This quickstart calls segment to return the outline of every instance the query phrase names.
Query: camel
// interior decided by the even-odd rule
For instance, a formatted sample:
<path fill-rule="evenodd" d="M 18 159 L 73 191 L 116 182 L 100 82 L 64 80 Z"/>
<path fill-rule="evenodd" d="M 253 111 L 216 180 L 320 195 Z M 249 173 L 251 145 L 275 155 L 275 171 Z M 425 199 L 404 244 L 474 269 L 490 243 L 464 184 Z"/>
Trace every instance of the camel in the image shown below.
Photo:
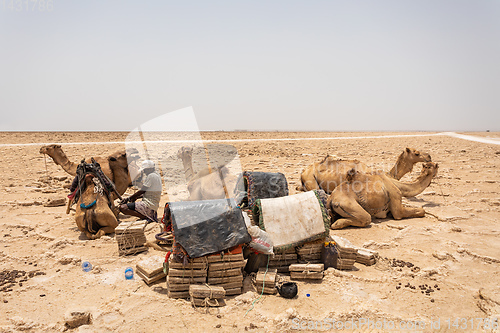
<path fill-rule="evenodd" d="M 177 154 L 178 157 L 182 160 L 185 172 L 185 176 L 187 183 L 188 190 L 190 195 L 188 200 L 192 201 L 201 200 L 219 199 L 228 198 L 234 189 L 236 182 L 236 177 L 230 173 L 227 167 L 223 166 L 215 168 L 211 168 L 209 167 L 200 171 L 195 175 L 193 170 L 192 161 L 192 148 L 188 147 L 181 147 Z"/>
<path fill-rule="evenodd" d="M 301 175 L 301 181 L 302 185 L 296 188 L 300 191 L 307 191 L 315 189 L 323 189 L 328 195 L 347 178 L 345 176 L 348 170 L 354 169 L 360 172 L 370 172 L 369 166 L 357 160 L 340 160 L 328 155 L 320 162 L 315 162 L 304 169 Z M 399 156 L 395 164 L 387 174 L 392 178 L 397 180 L 401 179 L 404 175 L 412 171 L 415 163 L 422 162 L 431 162 L 431 156 L 427 153 L 420 152 L 413 148 L 406 148 Z"/>
<path fill-rule="evenodd" d="M 431 182 L 436 175 L 438 170 L 438 164 L 431 162 L 423 164 L 422 171 L 415 181 L 411 183 L 405 183 L 394 179 L 385 173 L 381 172 L 367 173 L 362 173 L 353 169 L 349 170 L 347 174 L 347 180 L 341 184 L 332 192 L 327 201 L 327 208 L 332 218 L 336 215 L 340 215 L 341 218 L 336 220 L 331 226 L 331 229 L 340 229 L 351 225 L 353 226 L 364 227 L 368 226 L 371 222 L 372 217 L 379 218 L 385 218 L 390 211 L 394 219 L 398 220 L 403 218 L 420 217 L 425 217 L 425 212 L 423 208 L 418 208 L 406 207 L 402 205 L 402 196 L 414 196 L 422 192 Z"/>
<path fill-rule="evenodd" d="M 84 232 L 89 239 L 97 239 L 106 234 L 113 233 L 118 225 L 119 223 L 115 214 L 109 204 L 109 199 L 102 190 L 103 189 L 95 191 L 95 186 L 99 189 L 102 185 L 97 185 L 93 179 L 99 179 L 91 174 L 87 174 L 84 179 L 86 187 L 79 197 L 77 203 L 75 216 L 75 220 L 78 228 L 81 232 Z"/>
<path fill-rule="evenodd" d="M 139 158 L 137 149 L 131 149 L 126 151 L 118 151 L 107 157 L 94 157 L 95 161 L 99 163 L 104 174 L 115 184 L 117 191 L 120 195 L 123 195 L 128 187 L 132 185 L 132 182 L 130 178 L 129 167 L 136 167 L 133 162 L 128 165 L 127 156 L 134 161 Z M 50 156 L 56 164 L 61 166 L 63 170 L 73 176 L 76 176 L 77 165 L 69 160 L 60 145 L 54 144 L 40 147 L 40 153 Z M 90 164 L 90 157 L 85 161 Z"/>

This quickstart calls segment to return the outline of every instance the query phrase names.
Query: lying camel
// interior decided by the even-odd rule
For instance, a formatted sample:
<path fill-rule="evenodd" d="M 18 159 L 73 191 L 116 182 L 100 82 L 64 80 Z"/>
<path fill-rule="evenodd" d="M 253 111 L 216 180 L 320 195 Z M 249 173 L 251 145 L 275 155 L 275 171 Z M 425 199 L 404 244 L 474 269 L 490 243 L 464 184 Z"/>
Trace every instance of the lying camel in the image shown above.
<path fill-rule="evenodd" d="M 353 169 L 360 172 L 370 172 L 370 169 L 363 163 L 357 160 L 340 160 L 328 155 L 320 162 L 315 162 L 304 169 L 301 175 L 301 185 L 296 189 L 302 191 L 307 191 L 315 189 L 322 189 L 329 194 L 339 185 L 346 180 L 346 174 L 349 170 Z M 431 162 L 431 156 L 427 153 L 422 153 L 412 148 L 406 148 L 399 156 L 394 166 L 387 174 L 392 178 L 399 180 L 406 174 L 412 171 L 414 164 L 421 162 Z"/>
<path fill-rule="evenodd" d="M 414 196 L 421 192 L 430 184 L 432 179 L 436 176 L 438 169 L 438 164 L 431 162 L 423 164 L 422 172 L 414 182 L 410 183 L 404 183 L 391 178 L 386 174 L 382 172 L 365 174 L 352 169 L 347 172 L 347 181 L 336 187 L 327 200 L 327 206 L 333 221 L 333 217 L 337 214 L 342 217 L 336 220 L 331 226 L 332 229 L 340 229 L 351 225 L 361 227 L 367 227 L 371 222 L 372 216 L 378 218 L 385 218 L 390 211 L 394 219 L 398 220 L 403 218 L 420 217 L 424 217 L 425 213 L 424 208 L 418 208 L 406 207 L 402 205 L 402 196 L 409 197 Z"/>
<path fill-rule="evenodd" d="M 192 201 L 229 198 L 233 193 L 236 182 L 236 177 L 230 174 L 229 170 L 224 166 L 213 168 L 207 168 L 202 170 L 195 175 L 194 174 L 192 163 L 192 148 L 188 147 L 181 147 L 177 154 L 178 157 L 182 160 L 185 172 L 185 177 L 188 182 L 187 186 L 190 196 L 188 200 Z"/>
<path fill-rule="evenodd" d="M 89 239 L 97 239 L 106 234 L 113 233 L 118 225 L 118 221 L 115 214 L 109 204 L 109 200 L 106 194 L 98 190 L 94 193 L 94 188 L 101 186 L 94 183 L 95 176 L 91 174 L 87 174 L 84 179 L 85 185 L 86 187 L 79 197 L 76 208 L 75 219 L 78 229 L 82 232 L 84 232 Z"/>
<path fill-rule="evenodd" d="M 129 167 L 138 169 L 135 163 L 128 164 L 127 155 L 134 161 L 139 158 L 137 149 L 131 149 L 126 151 L 118 151 L 107 157 L 94 157 L 95 161 L 99 163 L 103 172 L 115 185 L 118 192 L 121 196 L 132 183 L 130 176 Z M 71 162 L 67 157 L 60 145 L 54 144 L 40 147 L 40 153 L 50 156 L 56 164 L 61 166 L 63 170 L 75 177 L 78 164 Z M 85 161 L 90 164 L 90 157 Z"/>

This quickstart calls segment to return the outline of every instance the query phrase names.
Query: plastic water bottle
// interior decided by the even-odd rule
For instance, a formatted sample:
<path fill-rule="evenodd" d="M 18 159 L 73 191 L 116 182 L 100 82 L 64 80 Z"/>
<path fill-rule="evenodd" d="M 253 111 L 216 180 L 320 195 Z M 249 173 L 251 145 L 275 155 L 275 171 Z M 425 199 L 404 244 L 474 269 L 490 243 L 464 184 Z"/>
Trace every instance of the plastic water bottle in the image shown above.
<path fill-rule="evenodd" d="M 84 261 L 82 264 L 82 268 L 84 272 L 88 272 L 92 270 L 92 264 L 87 261 Z"/>
<path fill-rule="evenodd" d="M 126 280 L 130 280 L 133 279 L 134 275 L 133 269 L 131 267 L 127 267 L 125 270 L 125 278 Z"/>

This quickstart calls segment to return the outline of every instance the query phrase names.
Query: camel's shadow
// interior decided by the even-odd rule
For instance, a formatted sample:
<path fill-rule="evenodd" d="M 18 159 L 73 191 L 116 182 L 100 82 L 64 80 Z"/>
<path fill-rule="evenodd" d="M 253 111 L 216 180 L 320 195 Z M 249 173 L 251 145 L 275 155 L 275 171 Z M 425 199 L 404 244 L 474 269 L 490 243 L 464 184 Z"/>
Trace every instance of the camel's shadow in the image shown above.
<path fill-rule="evenodd" d="M 330 229 L 330 232 L 334 232 L 338 230 L 358 230 L 361 228 L 357 226 L 348 225 L 350 226 L 343 227 L 342 229 Z M 380 223 L 376 220 L 372 220 L 372 223 L 369 223 L 371 224 L 365 227 L 361 227 L 364 229 L 368 229 L 372 228 L 372 224 L 374 223 L 376 224 Z M 332 223 L 333 224 L 335 221 L 332 222 Z"/>
<path fill-rule="evenodd" d="M 160 284 L 165 284 L 165 280 L 163 279 L 158 280 L 160 281 L 153 282 L 150 286 L 151 290 L 159 294 L 163 295 L 167 295 L 168 292 L 167 288 L 164 287 Z"/>
<path fill-rule="evenodd" d="M 428 201 L 424 199 L 414 197 L 410 197 L 406 199 L 411 202 L 422 203 L 422 208 L 427 207 L 436 207 L 441 206 L 441 203 L 437 203 L 433 201 Z"/>
<path fill-rule="evenodd" d="M 84 232 L 81 232 L 79 236 L 78 237 L 79 240 L 93 240 L 89 238 L 88 238 Z M 112 234 L 107 234 L 105 235 L 111 237 L 109 238 L 113 238 L 115 237 L 115 233 L 110 233 Z M 76 227 L 77 231 L 80 231 L 77 229 Z"/>
<path fill-rule="evenodd" d="M 421 202 L 419 203 L 428 202 L 425 200 L 420 198 L 414 197 L 408 197 L 406 198 L 408 201 L 415 202 Z"/>

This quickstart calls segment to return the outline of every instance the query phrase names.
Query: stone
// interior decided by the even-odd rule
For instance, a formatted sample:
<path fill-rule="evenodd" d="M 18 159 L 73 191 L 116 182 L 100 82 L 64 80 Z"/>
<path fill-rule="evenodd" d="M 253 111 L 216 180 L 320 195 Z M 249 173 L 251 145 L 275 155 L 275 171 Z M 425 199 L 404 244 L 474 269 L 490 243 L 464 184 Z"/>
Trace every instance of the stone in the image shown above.
<path fill-rule="evenodd" d="M 65 327 L 69 328 L 70 329 L 76 328 L 83 325 L 88 325 L 92 323 L 92 315 L 89 311 L 71 310 L 65 314 Z"/>
<path fill-rule="evenodd" d="M 53 197 L 55 198 L 49 198 L 44 204 L 45 207 L 52 207 L 65 206 L 66 204 L 66 199 L 64 198 L 59 198 Z"/>
<path fill-rule="evenodd" d="M 80 264 L 81 260 L 81 259 L 73 255 L 66 255 L 62 257 L 57 261 L 61 264 L 64 265 L 66 265 L 72 263 L 76 265 L 76 264 Z"/>

